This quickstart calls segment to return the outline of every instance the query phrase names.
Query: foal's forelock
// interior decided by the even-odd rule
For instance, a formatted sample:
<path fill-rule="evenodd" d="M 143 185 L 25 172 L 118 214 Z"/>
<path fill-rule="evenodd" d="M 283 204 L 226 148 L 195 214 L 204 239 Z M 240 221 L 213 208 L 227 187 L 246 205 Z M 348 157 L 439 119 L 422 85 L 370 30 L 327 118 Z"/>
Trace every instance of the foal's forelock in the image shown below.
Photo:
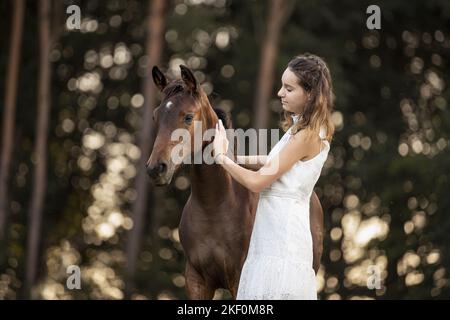
<path fill-rule="evenodd" d="M 180 93 L 184 91 L 183 85 L 182 81 L 177 80 L 170 84 L 165 88 L 164 88 L 163 92 L 165 96 L 164 100 L 166 100 L 170 98 L 178 93 Z"/>

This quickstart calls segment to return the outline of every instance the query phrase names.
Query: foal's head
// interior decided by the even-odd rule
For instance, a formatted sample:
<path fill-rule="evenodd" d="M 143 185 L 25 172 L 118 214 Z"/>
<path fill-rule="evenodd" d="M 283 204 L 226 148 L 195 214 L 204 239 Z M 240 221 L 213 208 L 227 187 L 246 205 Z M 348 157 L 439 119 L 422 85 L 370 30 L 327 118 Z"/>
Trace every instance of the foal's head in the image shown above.
<path fill-rule="evenodd" d="M 156 134 L 156 138 L 151 155 L 147 163 L 147 172 L 156 185 L 165 185 L 169 184 L 174 174 L 181 164 L 176 162 L 175 164 L 171 156 L 174 148 L 176 145 L 178 150 L 182 149 L 181 158 L 192 156 L 197 152 L 201 151 L 208 141 L 198 142 L 194 144 L 194 121 L 201 121 L 201 129 L 202 137 L 204 131 L 215 126 L 218 120 L 217 116 L 211 106 L 205 93 L 199 85 L 191 71 L 186 67 L 181 64 L 181 79 L 175 80 L 168 83 L 163 73 L 155 66 L 152 70 L 152 74 L 155 85 L 161 90 L 164 96 L 159 106 L 154 110 L 153 117 L 155 125 Z M 185 129 L 190 137 L 190 144 L 182 141 L 172 141 L 171 136 L 173 131 L 178 129 Z"/>

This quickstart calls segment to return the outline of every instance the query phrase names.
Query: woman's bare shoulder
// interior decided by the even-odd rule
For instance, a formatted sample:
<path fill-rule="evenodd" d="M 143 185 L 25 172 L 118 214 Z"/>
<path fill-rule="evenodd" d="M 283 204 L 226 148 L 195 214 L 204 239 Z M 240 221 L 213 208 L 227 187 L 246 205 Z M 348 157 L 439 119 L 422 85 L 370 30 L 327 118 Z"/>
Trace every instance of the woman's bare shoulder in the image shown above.
<path fill-rule="evenodd" d="M 300 149 L 298 149 L 301 154 L 301 158 L 305 158 L 313 154 L 320 148 L 321 140 L 318 134 L 310 134 L 312 133 L 305 130 L 300 130 L 292 136 L 291 140 L 294 145 Z"/>

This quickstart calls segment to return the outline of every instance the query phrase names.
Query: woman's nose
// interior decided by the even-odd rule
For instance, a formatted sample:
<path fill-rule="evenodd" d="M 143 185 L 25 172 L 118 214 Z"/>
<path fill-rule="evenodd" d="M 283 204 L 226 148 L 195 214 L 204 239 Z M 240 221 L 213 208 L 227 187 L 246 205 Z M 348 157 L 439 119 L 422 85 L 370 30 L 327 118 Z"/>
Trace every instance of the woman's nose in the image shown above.
<path fill-rule="evenodd" d="M 284 95 L 283 89 L 281 89 L 278 91 L 278 95 L 281 99 Z"/>

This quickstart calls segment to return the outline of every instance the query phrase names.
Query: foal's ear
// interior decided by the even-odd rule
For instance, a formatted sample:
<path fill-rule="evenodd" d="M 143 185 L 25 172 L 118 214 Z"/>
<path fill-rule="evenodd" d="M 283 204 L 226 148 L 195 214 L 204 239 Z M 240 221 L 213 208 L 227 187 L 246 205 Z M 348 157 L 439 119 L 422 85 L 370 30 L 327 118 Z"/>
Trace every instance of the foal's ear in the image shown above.
<path fill-rule="evenodd" d="M 167 83 L 166 77 L 164 75 L 159 69 L 156 65 L 152 69 L 152 74 L 153 80 L 156 86 L 162 91 L 166 87 Z"/>
<path fill-rule="evenodd" d="M 197 82 L 193 74 L 189 68 L 183 65 L 180 65 L 181 73 L 182 80 L 183 80 L 191 92 L 196 93 L 197 91 Z"/>

